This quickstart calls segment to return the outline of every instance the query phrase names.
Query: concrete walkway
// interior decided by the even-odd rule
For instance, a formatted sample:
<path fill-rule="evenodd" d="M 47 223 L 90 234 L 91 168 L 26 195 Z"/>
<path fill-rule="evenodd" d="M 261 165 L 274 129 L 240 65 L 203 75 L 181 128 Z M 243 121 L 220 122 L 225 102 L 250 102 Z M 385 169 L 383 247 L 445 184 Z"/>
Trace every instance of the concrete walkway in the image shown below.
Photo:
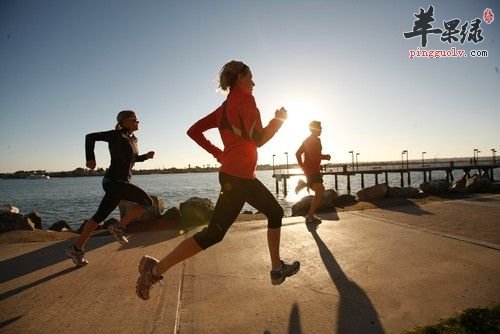
<path fill-rule="evenodd" d="M 129 246 L 120 246 L 108 236 L 91 238 L 87 248 L 88 266 L 78 269 L 62 254 L 70 242 L 7 244 L 0 245 L 0 332 L 5 333 L 353 333 L 399 333 L 419 325 L 429 324 L 469 307 L 486 307 L 500 301 L 500 195 L 482 195 L 469 199 L 325 215 L 323 223 L 309 230 L 301 218 L 286 218 L 282 232 L 282 258 L 301 260 L 301 271 L 279 287 L 270 284 L 265 222 L 261 221 L 236 223 L 223 242 L 173 268 L 166 275 L 165 286 L 155 286 L 150 301 L 143 301 L 137 298 L 134 290 L 139 259 L 145 254 L 161 257 L 178 244 L 185 236 L 175 231 L 160 231 L 131 234 Z"/>

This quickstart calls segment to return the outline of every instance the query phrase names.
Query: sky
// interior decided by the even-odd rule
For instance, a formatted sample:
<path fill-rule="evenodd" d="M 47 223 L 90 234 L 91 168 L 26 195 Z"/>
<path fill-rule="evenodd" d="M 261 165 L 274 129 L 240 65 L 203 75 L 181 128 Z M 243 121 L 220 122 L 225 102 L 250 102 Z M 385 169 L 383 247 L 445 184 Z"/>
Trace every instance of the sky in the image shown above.
<path fill-rule="evenodd" d="M 0 172 L 27 170 L 65 171 L 85 166 L 84 138 L 86 134 L 114 128 L 117 113 L 125 108 L 135 110 L 141 122 L 137 135 L 141 152 L 156 151 L 155 159 L 136 164 L 136 169 L 217 165 L 216 160 L 187 136 L 186 131 L 195 122 L 217 108 L 227 97 L 217 89 L 219 69 L 230 60 L 241 60 L 250 66 L 256 86 L 253 91 L 264 126 L 272 119 L 275 110 L 283 106 L 288 110 L 288 119 L 274 138 L 259 150 L 259 164 L 282 163 L 288 158 L 294 164 L 296 150 L 309 133 L 307 125 L 311 120 L 321 120 L 323 153 L 333 155 L 332 163 L 351 162 L 352 152 L 358 153 L 359 162 L 400 160 L 402 150 L 408 150 L 409 159 L 420 159 L 423 151 L 426 158 L 472 157 L 474 148 L 480 149 L 480 157 L 491 156 L 491 148 L 500 149 L 500 1 L 274 1 L 178 1 L 44 0 L 30 1 L 2 0 L 0 6 Z M 425 49 L 421 37 L 405 38 L 403 33 L 412 31 L 420 7 L 427 11 L 431 4 L 434 8 L 432 27 L 444 30 L 444 22 L 459 18 L 461 26 L 480 17 L 483 41 L 476 43 L 469 41 L 449 43 L 441 41 L 441 34 L 429 34 Z M 468 57 L 409 58 L 410 50 L 449 50 L 464 50 Z M 96 143 L 97 166 L 105 168 L 110 164 L 106 143 Z M 217 146 L 222 144 L 215 128 L 206 134 Z M 488 25 L 483 18 L 483 11 L 489 7 L 495 16 Z M 471 50 L 486 50 L 489 57 L 470 57 Z"/>

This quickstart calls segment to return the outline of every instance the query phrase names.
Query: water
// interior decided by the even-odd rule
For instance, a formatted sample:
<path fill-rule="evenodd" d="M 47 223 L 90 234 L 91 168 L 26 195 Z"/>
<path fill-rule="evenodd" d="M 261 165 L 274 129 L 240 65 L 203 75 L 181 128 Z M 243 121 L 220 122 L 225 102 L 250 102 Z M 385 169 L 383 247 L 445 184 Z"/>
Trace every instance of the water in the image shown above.
<path fill-rule="evenodd" d="M 25 214 L 33 211 L 40 214 L 45 228 L 60 220 L 65 220 L 74 228 L 78 228 L 83 221 L 94 214 L 104 193 L 101 186 L 102 177 L 70 177 L 66 178 L 53 178 L 49 180 L 39 179 L 0 179 L 0 204 L 11 204 L 19 208 L 21 213 Z M 162 197 L 167 209 L 176 206 L 193 196 L 209 198 L 215 204 L 219 192 L 218 176 L 216 172 L 210 173 L 140 175 L 133 176 L 132 182 L 142 188 L 150 194 Z M 287 216 L 291 214 L 291 206 L 308 193 L 305 189 L 297 195 L 292 191 L 301 177 L 297 176 L 288 179 L 288 197 L 283 196 L 283 184 L 280 182 L 280 194 L 276 196 L 278 201 L 284 209 Z M 275 191 L 275 181 L 272 177 L 272 171 L 258 171 L 257 176 L 261 181 L 274 195 Z M 411 173 L 411 186 L 416 187 L 423 182 L 423 173 Z M 361 188 L 360 175 L 351 177 L 351 190 L 353 194 Z M 338 176 L 338 193 L 347 193 L 346 177 Z M 389 174 L 389 186 L 400 186 L 400 174 Z M 326 188 L 334 188 L 334 176 L 326 175 L 323 180 Z M 365 188 L 375 184 L 374 176 L 365 174 Z M 445 178 L 445 172 L 433 172 L 432 179 Z M 495 169 L 495 179 L 500 180 L 500 169 Z M 116 209 L 109 217 L 119 218 L 119 213 Z M 457 170 L 453 173 L 455 178 L 460 177 L 462 172 Z M 383 174 L 378 179 L 380 184 L 385 181 Z M 256 210 L 246 205 L 243 210 Z M 405 173 L 404 183 L 407 187 L 407 177 Z M 300 171 L 290 169 L 291 173 Z"/>

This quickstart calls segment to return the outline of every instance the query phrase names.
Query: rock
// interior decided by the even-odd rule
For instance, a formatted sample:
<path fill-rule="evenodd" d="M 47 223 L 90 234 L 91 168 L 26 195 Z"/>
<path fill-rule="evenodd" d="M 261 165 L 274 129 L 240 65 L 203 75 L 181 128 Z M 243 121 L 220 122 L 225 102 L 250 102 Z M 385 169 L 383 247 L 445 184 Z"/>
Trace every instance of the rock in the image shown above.
<path fill-rule="evenodd" d="M 489 191 L 492 187 L 492 182 L 486 177 L 482 177 L 476 174 L 469 179 L 468 179 L 465 185 L 465 188 L 467 192 L 485 192 Z"/>
<path fill-rule="evenodd" d="M 307 214 L 309 210 L 312 200 L 314 197 L 313 195 L 309 195 L 304 197 L 292 206 L 292 216 L 303 216 Z"/>
<path fill-rule="evenodd" d="M 360 201 L 371 201 L 381 199 L 385 197 L 387 193 L 389 187 L 384 183 L 376 185 L 366 188 L 365 188 L 357 192 L 356 194 Z"/>
<path fill-rule="evenodd" d="M 18 213 L 6 212 L 0 214 L 0 233 L 12 231 L 17 230 L 35 230 L 34 224 L 28 219 L 24 220 L 22 215 Z"/>
<path fill-rule="evenodd" d="M 73 230 L 66 221 L 62 220 L 60 220 L 48 228 L 48 230 L 60 232 L 65 231 L 74 232 Z"/>
<path fill-rule="evenodd" d="M 333 203 L 335 207 L 344 207 L 352 205 L 357 203 L 357 199 L 352 195 L 346 194 L 338 196 L 334 199 Z"/>
<path fill-rule="evenodd" d="M 214 209 L 214 205 L 209 199 L 205 198 L 191 197 L 186 201 L 180 204 L 180 209 L 182 220 L 186 222 L 208 222 L 212 217 Z"/>
<path fill-rule="evenodd" d="M 181 216 L 181 212 L 180 211 L 177 207 L 173 207 L 169 209 L 161 216 L 167 220 L 174 221 L 179 221 Z"/>
<path fill-rule="evenodd" d="M 23 222 L 24 220 L 28 220 L 38 229 L 43 230 L 42 222 L 42 218 L 36 213 L 34 212 L 32 212 L 28 214 L 23 216 Z"/>
<path fill-rule="evenodd" d="M 450 190 L 454 192 L 465 192 L 466 190 L 467 176 L 468 175 L 464 173 L 461 178 L 455 181 L 451 187 L 451 189 Z"/>
<path fill-rule="evenodd" d="M 392 198 L 396 197 L 409 198 L 416 198 L 420 196 L 421 194 L 417 188 L 409 187 L 389 187 L 387 192 L 386 197 Z"/>
<path fill-rule="evenodd" d="M 419 187 L 424 193 L 429 194 L 439 194 L 448 192 L 449 188 L 449 182 L 445 180 L 434 180 L 422 183 Z"/>
<path fill-rule="evenodd" d="M 19 208 L 16 207 L 10 204 L 0 205 L 0 213 L 18 213 L 20 212 Z"/>
<path fill-rule="evenodd" d="M 153 201 L 153 205 L 147 209 L 145 211 L 140 217 L 134 221 L 149 221 L 154 220 L 160 218 L 165 208 L 164 200 L 160 197 L 156 196 L 151 196 Z M 133 207 L 137 205 L 137 203 L 129 201 L 122 200 L 119 204 L 120 217 L 123 218 Z"/>
<path fill-rule="evenodd" d="M 326 189 L 321 199 L 320 203 L 318 207 L 317 212 L 324 212 L 331 211 L 335 208 L 334 202 L 338 196 L 334 189 Z M 310 208 L 311 203 L 314 196 L 310 195 L 302 198 L 299 202 L 295 203 L 292 207 L 292 216 L 302 216 L 307 214 Z"/>

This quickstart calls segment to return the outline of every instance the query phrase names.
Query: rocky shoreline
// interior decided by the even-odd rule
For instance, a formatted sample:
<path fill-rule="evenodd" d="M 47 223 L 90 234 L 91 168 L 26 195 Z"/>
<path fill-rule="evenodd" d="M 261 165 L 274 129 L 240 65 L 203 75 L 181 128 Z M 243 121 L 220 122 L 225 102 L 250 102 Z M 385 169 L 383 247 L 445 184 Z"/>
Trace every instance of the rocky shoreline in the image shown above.
<path fill-rule="evenodd" d="M 359 210 L 413 204 L 420 204 L 433 201 L 459 199 L 472 196 L 476 193 L 500 193 L 500 184 L 493 183 L 488 179 L 475 175 L 469 178 L 464 176 L 452 184 L 445 180 L 436 180 L 423 183 L 418 188 L 404 187 L 390 187 L 385 184 L 380 184 L 360 190 L 354 195 L 339 195 L 332 189 L 326 190 L 317 213 L 337 212 Z M 193 197 L 182 203 L 178 207 L 173 207 L 165 211 L 163 199 L 153 195 L 154 205 L 149 209 L 136 221 L 131 223 L 127 228 L 128 234 L 147 230 L 170 229 L 184 230 L 205 224 L 210 220 L 214 209 L 214 204 L 206 198 Z M 42 224 L 42 218 L 36 213 L 21 214 L 14 205 L 1 205 L 0 210 L 0 243 L 32 242 L 69 239 L 77 237 L 83 227 L 83 222 L 78 230 L 74 230 L 63 220 L 57 222 L 44 231 Z M 292 207 L 292 216 L 302 216 L 307 213 L 313 196 L 311 195 L 303 198 Z M 265 216 L 257 212 L 246 211 L 239 216 L 236 221 L 265 220 Z M 116 220 L 112 218 L 102 223 L 94 235 L 108 235 L 107 226 Z M 123 200 L 119 205 L 120 215 L 124 216 L 134 204 Z"/>

